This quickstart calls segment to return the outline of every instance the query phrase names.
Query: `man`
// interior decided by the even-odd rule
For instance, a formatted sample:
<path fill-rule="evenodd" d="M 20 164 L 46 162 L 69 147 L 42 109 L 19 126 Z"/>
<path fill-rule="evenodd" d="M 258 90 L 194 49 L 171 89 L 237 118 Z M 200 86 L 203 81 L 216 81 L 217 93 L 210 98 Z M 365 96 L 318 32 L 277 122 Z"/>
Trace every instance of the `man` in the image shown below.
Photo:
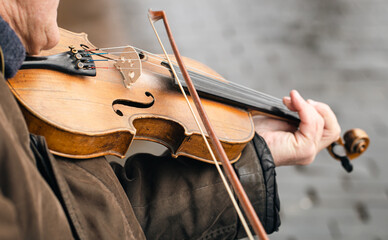
<path fill-rule="evenodd" d="M 146 237 L 150 239 L 186 239 L 201 238 L 232 239 L 244 236 L 243 230 L 215 170 L 212 166 L 185 158 L 173 159 L 166 155 L 158 157 L 142 154 L 130 158 L 123 167 L 112 163 L 113 170 L 104 158 L 81 160 L 75 160 L 58 157 L 54 158 L 48 151 L 43 138 L 35 137 L 29 138 L 27 128 L 21 113 L 4 80 L 0 79 L 0 239 L 142 239 Z M 276 231 L 279 225 L 277 192 L 275 179 L 274 166 L 304 164 L 311 164 L 317 153 L 338 138 L 340 130 L 334 114 L 327 105 L 309 100 L 305 101 L 296 91 L 291 91 L 290 97 L 284 97 L 284 103 L 290 110 L 298 112 L 301 122 L 298 129 L 284 122 L 266 118 L 255 118 L 255 127 L 258 134 L 242 153 L 242 157 L 234 166 L 268 233 Z M 25 51 L 29 54 L 37 54 L 42 50 L 52 48 L 59 40 L 59 33 L 56 21 L 58 0 L 0 0 L 0 45 L 4 54 L 5 78 L 10 78 L 16 73 L 24 57 Z"/>

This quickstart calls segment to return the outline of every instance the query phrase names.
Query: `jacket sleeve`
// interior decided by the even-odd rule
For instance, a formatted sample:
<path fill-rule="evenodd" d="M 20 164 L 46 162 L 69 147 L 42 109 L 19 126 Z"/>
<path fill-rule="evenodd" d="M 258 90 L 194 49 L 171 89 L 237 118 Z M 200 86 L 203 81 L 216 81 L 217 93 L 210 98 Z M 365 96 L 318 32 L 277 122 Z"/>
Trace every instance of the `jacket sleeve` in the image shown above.
<path fill-rule="evenodd" d="M 266 143 L 262 137 L 256 134 L 254 138 L 245 148 L 239 161 L 234 164 L 235 169 L 245 190 L 265 229 L 268 234 L 278 230 L 280 223 L 280 218 L 279 214 L 280 208 L 280 203 L 277 188 L 275 166 L 271 153 Z M 238 238 L 245 236 L 245 230 L 240 226 L 238 233 Z"/>
<path fill-rule="evenodd" d="M 133 207 L 136 216 L 145 233 L 147 239 L 231 239 L 240 238 L 245 236 L 244 230 L 240 227 L 240 223 L 228 195 L 215 167 L 212 165 L 184 157 L 173 159 L 168 153 L 161 156 L 155 156 L 148 154 L 137 154 L 128 159 L 124 167 L 112 162 L 112 166 L 122 185 Z M 271 155 L 263 139 L 256 135 L 254 140 L 247 145 L 242 154 L 241 158 L 234 166 L 265 228 L 269 233 L 276 230 L 279 222 L 277 213 L 278 207 L 275 178 L 274 167 Z"/>

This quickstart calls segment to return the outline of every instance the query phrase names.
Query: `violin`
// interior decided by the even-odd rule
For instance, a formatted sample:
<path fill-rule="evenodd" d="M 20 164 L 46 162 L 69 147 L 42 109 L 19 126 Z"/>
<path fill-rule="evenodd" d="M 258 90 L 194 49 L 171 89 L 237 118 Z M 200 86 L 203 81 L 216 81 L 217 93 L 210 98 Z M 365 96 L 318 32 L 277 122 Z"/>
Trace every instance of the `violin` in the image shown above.
<path fill-rule="evenodd" d="M 77 34 L 61 29 L 61 42 L 54 48 L 44 52 L 39 56 L 27 57 L 22 67 L 15 77 L 8 80 L 9 86 L 19 102 L 30 131 L 35 134 L 45 136 L 49 149 L 56 155 L 73 158 L 90 158 L 109 154 L 124 157 L 133 139 L 149 140 L 165 145 L 174 157 L 182 155 L 212 163 L 209 152 L 202 140 L 201 134 L 192 116 L 187 114 L 186 101 L 178 90 L 178 84 L 190 90 L 190 86 L 179 80 L 178 75 L 189 75 L 194 83 L 210 120 L 228 158 L 233 161 L 237 161 L 244 147 L 254 137 L 253 115 L 260 114 L 297 124 L 299 123 L 298 115 L 290 111 L 283 105 L 281 100 L 228 81 L 207 66 L 188 58 L 183 58 L 190 71 L 181 71 L 175 63 L 167 62 L 163 57 L 129 46 L 100 49 L 88 41 L 86 34 Z M 328 148 L 331 155 L 342 162 L 344 167 L 350 169 L 349 159 L 355 158 L 367 149 L 370 140 L 364 131 L 358 129 L 345 134 L 345 142 L 340 139 Z M 263 240 L 265 236 L 261 226 L 259 230 L 255 231 Z M 154 19 L 162 18 L 155 14 Z M 198 109 L 193 115 L 199 115 Z"/>
<path fill-rule="evenodd" d="M 176 80 L 171 73 L 171 67 L 163 57 L 129 46 L 110 49 L 99 49 L 88 41 L 86 33 L 78 34 L 62 29 L 59 43 L 55 48 L 42 52 L 41 56 L 27 57 L 20 71 L 8 83 L 13 93 L 19 101 L 30 131 L 35 134 L 45 136 L 49 148 L 54 154 L 71 158 L 88 158 L 106 155 L 113 155 L 123 158 L 133 140 L 138 139 L 160 143 L 169 149 L 173 157 L 186 156 L 206 162 L 213 162 L 192 117 L 187 114 L 187 107 L 182 95 L 178 92 Z M 189 73 L 202 99 L 204 106 L 229 159 L 233 162 L 237 160 L 245 146 L 254 136 L 253 116 L 258 114 L 277 118 L 297 124 L 299 120 L 298 115 L 285 107 L 280 99 L 268 95 L 225 80 L 218 73 L 193 59 L 183 58 L 189 69 Z M 346 142 L 339 142 L 329 147 L 331 155 L 338 159 L 349 157 L 353 159 L 365 151 L 369 143 L 369 139 L 364 131 L 357 129 L 344 134 Z M 344 155 L 334 151 L 337 145 L 346 146 Z M 181 75 L 180 70 L 174 65 L 178 75 Z"/>

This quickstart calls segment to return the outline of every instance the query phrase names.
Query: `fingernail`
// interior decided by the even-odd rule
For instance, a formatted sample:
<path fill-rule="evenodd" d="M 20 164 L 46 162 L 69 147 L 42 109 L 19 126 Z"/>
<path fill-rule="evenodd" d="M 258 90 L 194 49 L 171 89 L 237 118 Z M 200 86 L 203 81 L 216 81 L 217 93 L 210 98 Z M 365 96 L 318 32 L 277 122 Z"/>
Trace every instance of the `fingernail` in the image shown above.
<path fill-rule="evenodd" d="M 300 99 L 303 99 L 299 92 L 296 90 L 292 90 L 292 92 L 296 95 L 294 96 Z"/>

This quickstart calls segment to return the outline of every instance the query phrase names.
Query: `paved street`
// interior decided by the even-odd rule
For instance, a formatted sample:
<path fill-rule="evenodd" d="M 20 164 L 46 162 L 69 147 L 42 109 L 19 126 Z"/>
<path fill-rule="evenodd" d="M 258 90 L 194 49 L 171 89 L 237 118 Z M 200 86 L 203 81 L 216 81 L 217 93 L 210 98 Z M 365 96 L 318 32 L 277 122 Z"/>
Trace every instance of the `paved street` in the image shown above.
<path fill-rule="evenodd" d="M 182 54 L 202 62 L 216 70 L 227 79 L 280 98 L 293 89 L 298 89 L 304 97 L 328 103 L 337 115 L 343 131 L 358 127 L 367 131 L 371 139 L 371 145 L 366 154 L 354 161 L 354 172 L 348 175 L 324 150 L 312 165 L 305 167 L 281 167 L 277 169 L 281 206 L 282 225 L 280 231 L 271 235 L 269 239 L 280 240 L 341 240 L 345 239 L 374 240 L 388 239 L 388 177 L 385 173 L 388 169 L 388 120 L 388 2 L 381 0 L 301 0 L 211 1 L 199 0 L 195 1 L 151 0 L 132 1 L 116 0 L 105 1 L 101 0 L 66 0 L 61 2 L 59 18 L 60 26 L 76 32 L 88 32 L 90 40 L 98 46 L 102 47 L 128 44 L 157 53 L 161 52 L 147 19 L 147 9 L 165 10 Z"/>

